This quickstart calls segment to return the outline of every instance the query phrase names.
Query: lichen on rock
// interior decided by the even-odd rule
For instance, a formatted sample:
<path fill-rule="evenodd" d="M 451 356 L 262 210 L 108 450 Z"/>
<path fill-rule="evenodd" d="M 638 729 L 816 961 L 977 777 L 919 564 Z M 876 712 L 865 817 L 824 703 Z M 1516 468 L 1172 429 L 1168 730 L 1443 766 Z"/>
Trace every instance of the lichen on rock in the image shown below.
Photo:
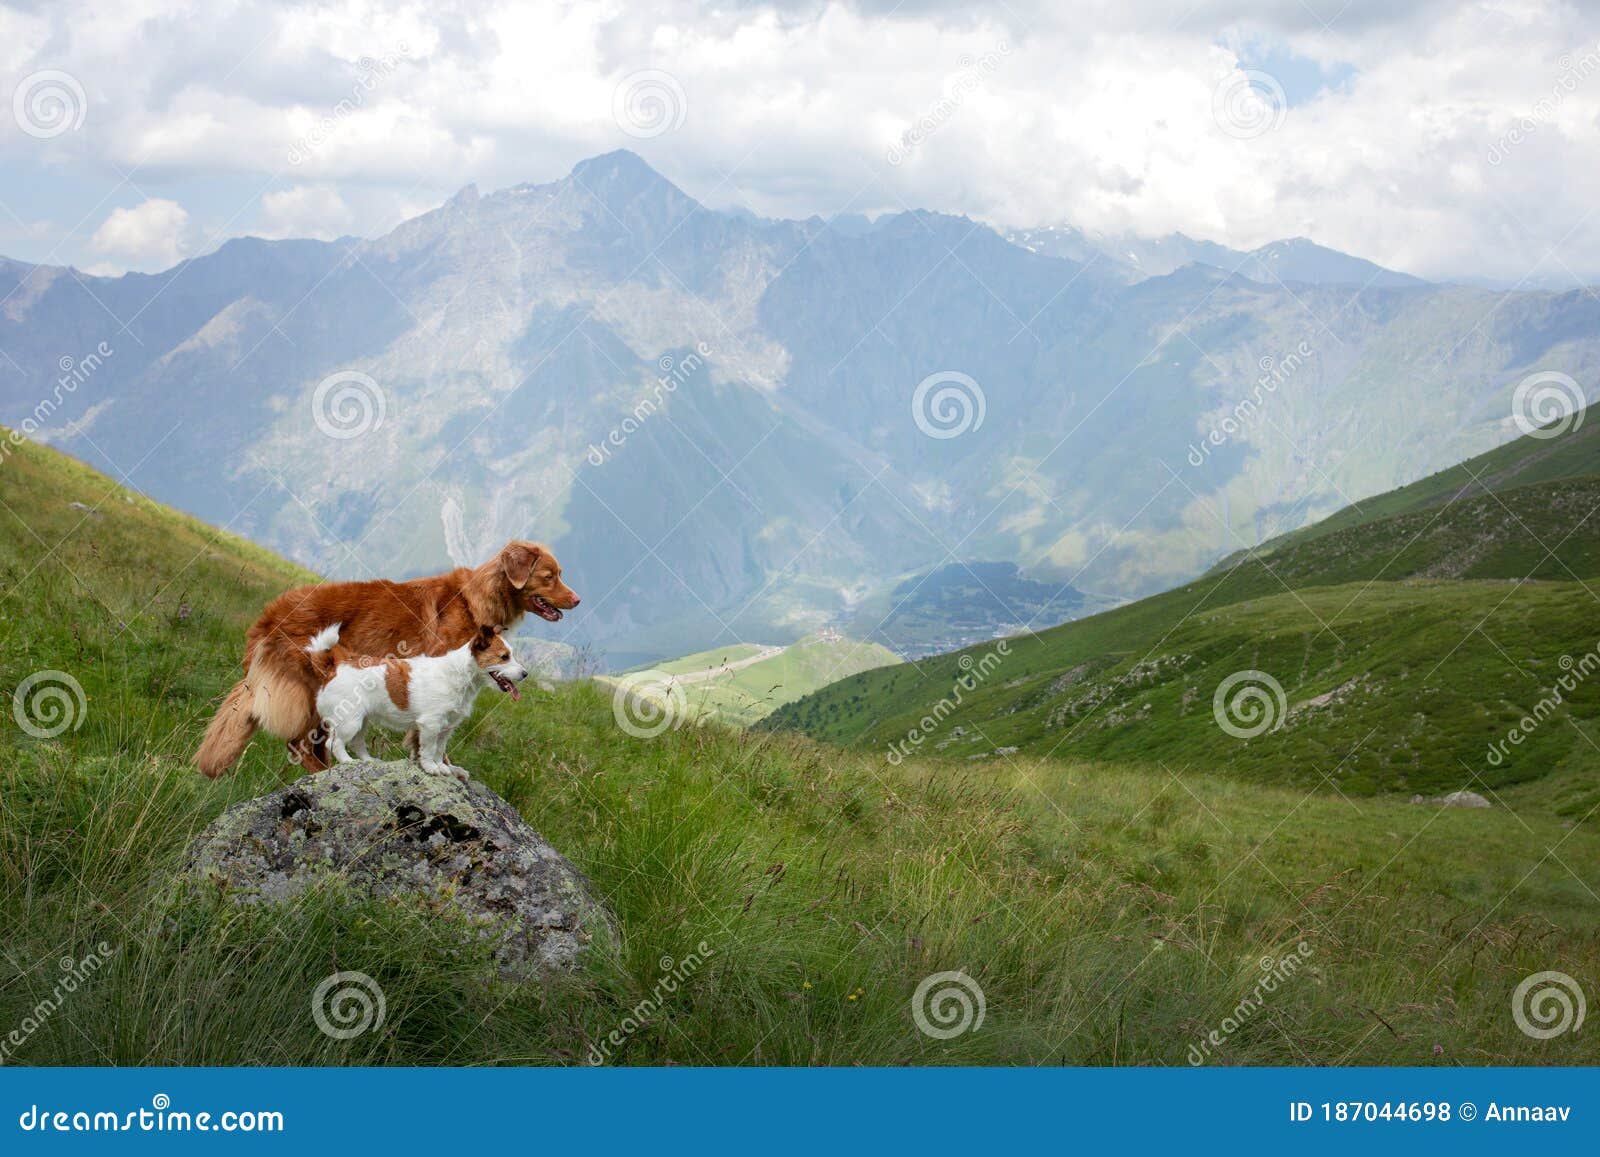
<path fill-rule="evenodd" d="M 353 762 L 305 777 L 268 794 L 226 809 L 188 848 L 178 880 L 180 893 L 215 890 L 233 904 L 268 904 L 292 901 L 315 889 L 335 886 L 360 899 L 415 899 L 492 942 L 492 954 L 505 974 L 524 977 L 547 969 L 571 967 L 595 939 L 615 943 L 616 923 L 580 872 L 538 835 L 507 802 L 481 783 L 426 772 L 414 763 Z"/>

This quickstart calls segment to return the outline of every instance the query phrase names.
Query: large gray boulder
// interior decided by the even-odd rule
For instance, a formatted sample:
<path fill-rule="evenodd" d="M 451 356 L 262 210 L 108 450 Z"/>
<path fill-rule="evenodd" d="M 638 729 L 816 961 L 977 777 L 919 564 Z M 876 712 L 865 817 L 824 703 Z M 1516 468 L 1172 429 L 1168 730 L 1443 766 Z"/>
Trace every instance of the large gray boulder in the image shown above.
<path fill-rule="evenodd" d="M 273 792 L 229 808 L 189 845 L 179 881 L 187 893 L 219 889 L 226 899 L 243 904 L 284 902 L 331 883 L 358 898 L 410 897 L 448 913 L 473 934 L 491 939 L 495 958 L 507 975 L 527 976 L 549 968 L 570 967 L 595 939 L 615 943 L 616 924 L 581 873 L 539 836 L 506 801 L 480 783 L 426 772 L 414 763 L 356 762 L 306 776 Z"/>

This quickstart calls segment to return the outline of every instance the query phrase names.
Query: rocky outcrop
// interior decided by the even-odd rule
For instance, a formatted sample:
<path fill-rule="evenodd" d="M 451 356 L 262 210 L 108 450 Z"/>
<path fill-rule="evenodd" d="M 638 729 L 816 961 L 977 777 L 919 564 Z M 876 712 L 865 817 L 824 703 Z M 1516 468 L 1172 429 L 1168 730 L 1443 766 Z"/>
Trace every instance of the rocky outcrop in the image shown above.
<path fill-rule="evenodd" d="M 1490 801 L 1480 794 L 1471 791 L 1459 790 L 1443 796 L 1428 799 L 1419 794 L 1412 797 L 1410 802 L 1414 804 L 1429 803 L 1440 806 L 1447 807 L 1478 809 L 1492 807 Z"/>
<path fill-rule="evenodd" d="M 289 901 L 311 890 L 334 883 L 359 899 L 406 897 L 437 907 L 470 933 L 493 941 L 493 955 L 507 975 L 527 976 L 551 968 L 570 967 L 594 940 L 615 941 L 616 924 L 580 872 L 539 836 L 506 801 L 480 783 L 427 773 L 411 762 L 357 762 L 306 776 L 276 791 L 229 808 L 190 845 L 179 880 L 185 892 L 217 890 L 230 902 L 259 905 Z"/>

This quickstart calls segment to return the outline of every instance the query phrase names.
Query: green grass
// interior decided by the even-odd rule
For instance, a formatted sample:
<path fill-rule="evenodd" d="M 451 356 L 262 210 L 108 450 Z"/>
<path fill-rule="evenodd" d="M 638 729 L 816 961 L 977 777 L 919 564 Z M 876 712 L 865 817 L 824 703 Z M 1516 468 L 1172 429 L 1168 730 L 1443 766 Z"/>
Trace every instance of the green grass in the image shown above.
<path fill-rule="evenodd" d="M 609 1057 L 616 1064 L 1178 1064 L 1233 1012 L 1271 961 L 1306 949 L 1305 965 L 1207 1059 L 1215 1064 L 1571 1064 L 1593 1059 L 1582 1034 L 1535 1042 L 1514 1027 L 1508 993 L 1524 975 L 1551 968 L 1593 978 L 1600 963 L 1600 904 L 1570 868 L 1591 874 L 1600 849 L 1589 825 L 1569 826 L 1515 786 L 1492 811 L 1450 811 L 1251 784 L 1189 770 L 1061 760 L 912 761 L 897 767 L 787 734 L 691 726 L 638 740 L 615 726 L 609 697 L 587 682 L 523 700 L 487 699 L 452 751 L 587 873 L 620 919 L 620 951 L 545 985 L 499 982 L 447 927 L 407 904 L 354 904 L 334 889 L 287 908 L 208 911 L 170 906 L 166 888 L 186 842 L 224 807 L 290 779 L 278 745 L 258 739 L 233 778 L 208 783 L 186 763 L 215 699 L 236 676 L 240 634 L 263 600 L 303 575 L 250 548 L 167 513 L 44 450 L 27 449 L 0 468 L 1 687 L 48 668 L 73 674 L 88 695 L 78 728 L 41 740 L 6 723 L 0 738 L 0 1036 L 35 1016 L 70 960 L 108 943 L 111 961 L 48 1014 L 9 1059 L 28 1064 L 580 1064 L 651 990 L 664 966 L 706 946 L 705 964 Z M 383 1026 L 346 1042 L 326 1038 L 311 1021 L 311 990 L 335 969 L 366 971 L 384 988 Z M 988 1010 L 981 1029 L 943 1042 L 917 1031 L 909 1000 L 924 976 L 959 968 L 981 984 Z M 67 504 L 93 504 L 111 492 L 96 519 Z"/>
<path fill-rule="evenodd" d="M 1600 418 L 1583 412 L 1578 425 L 1555 437 L 1526 436 L 1406 486 L 1355 503 L 1314 524 L 1266 542 L 1255 553 L 1268 554 L 1288 544 L 1295 544 L 1399 515 L 1435 510 L 1464 498 L 1471 499 L 1488 492 L 1500 492 L 1539 483 L 1575 479 L 1600 473 Z M 1216 570 L 1228 569 L 1245 551 L 1222 562 Z"/>
<path fill-rule="evenodd" d="M 768 648 L 760 644 L 739 643 L 703 651 L 656 663 L 640 665 L 629 671 L 657 670 L 670 674 L 689 674 L 718 669 L 730 664 L 746 661 L 764 653 Z"/>
<path fill-rule="evenodd" d="M 754 644 L 735 644 L 636 669 L 634 673 L 646 672 L 680 677 L 678 710 L 689 718 L 748 727 L 780 706 L 837 680 L 859 672 L 898 663 L 900 658 L 882 645 L 832 635 L 811 634 L 762 659 L 772 648 Z M 636 684 L 642 694 L 658 687 L 654 678 Z M 616 687 L 619 681 L 602 677 L 604 686 Z M 663 681 L 659 689 L 661 695 L 669 693 Z"/>
<path fill-rule="evenodd" d="M 1600 802 L 1599 676 L 1579 682 L 1552 717 L 1494 760 L 1490 751 L 1563 674 L 1562 655 L 1578 659 L 1598 646 L 1593 596 L 1576 583 L 1436 582 L 1316 588 L 1209 609 L 1203 605 L 1184 618 L 1139 622 L 1135 608 L 1007 644 L 1009 653 L 947 714 L 936 705 L 956 703 L 957 680 L 974 678 L 959 662 L 995 653 L 989 647 L 859 676 L 788 707 L 773 719 L 876 752 L 879 759 L 925 746 L 949 756 L 977 756 L 1012 746 L 1034 754 L 1199 767 L 1261 782 L 1364 794 L 1497 788 L 1569 769 L 1589 777 L 1591 802 Z M 1214 692 L 1231 674 L 1250 670 L 1266 672 L 1284 688 L 1283 702 L 1271 709 L 1280 726 L 1245 740 L 1217 726 Z M 907 749 L 903 740 L 918 727 L 932 737 Z"/>

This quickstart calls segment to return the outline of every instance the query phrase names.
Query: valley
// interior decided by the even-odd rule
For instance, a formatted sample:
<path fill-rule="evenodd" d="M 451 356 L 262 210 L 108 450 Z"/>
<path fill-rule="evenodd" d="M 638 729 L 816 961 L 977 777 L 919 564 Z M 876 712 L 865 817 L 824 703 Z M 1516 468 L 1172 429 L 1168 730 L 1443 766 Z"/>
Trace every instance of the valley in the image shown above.
<path fill-rule="evenodd" d="M 779 706 L 852 674 L 900 662 L 896 654 L 880 645 L 854 640 L 827 629 L 784 646 L 740 644 L 684 657 L 614 676 L 598 676 L 595 682 L 618 693 L 643 695 L 669 711 L 681 722 L 716 722 L 736 726 L 753 725 Z"/>
<path fill-rule="evenodd" d="M 1248 780 L 1353 795 L 1505 791 L 1522 784 L 1553 813 L 1581 822 L 1600 802 L 1600 753 L 1593 721 L 1600 712 L 1600 637 L 1595 616 L 1600 569 L 1600 427 L 1583 421 L 1558 436 L 1531 436 L 1230 559 L 1203 577 L 1174 590 L 1063 626 L 1011 638 L 997 663 L 991 645 L 856 675 L 778 710 L 766 723 L 884 754 L 935 713 L 935 738 L 946 755 L 1108 759 L 1222 771 Z"/>

